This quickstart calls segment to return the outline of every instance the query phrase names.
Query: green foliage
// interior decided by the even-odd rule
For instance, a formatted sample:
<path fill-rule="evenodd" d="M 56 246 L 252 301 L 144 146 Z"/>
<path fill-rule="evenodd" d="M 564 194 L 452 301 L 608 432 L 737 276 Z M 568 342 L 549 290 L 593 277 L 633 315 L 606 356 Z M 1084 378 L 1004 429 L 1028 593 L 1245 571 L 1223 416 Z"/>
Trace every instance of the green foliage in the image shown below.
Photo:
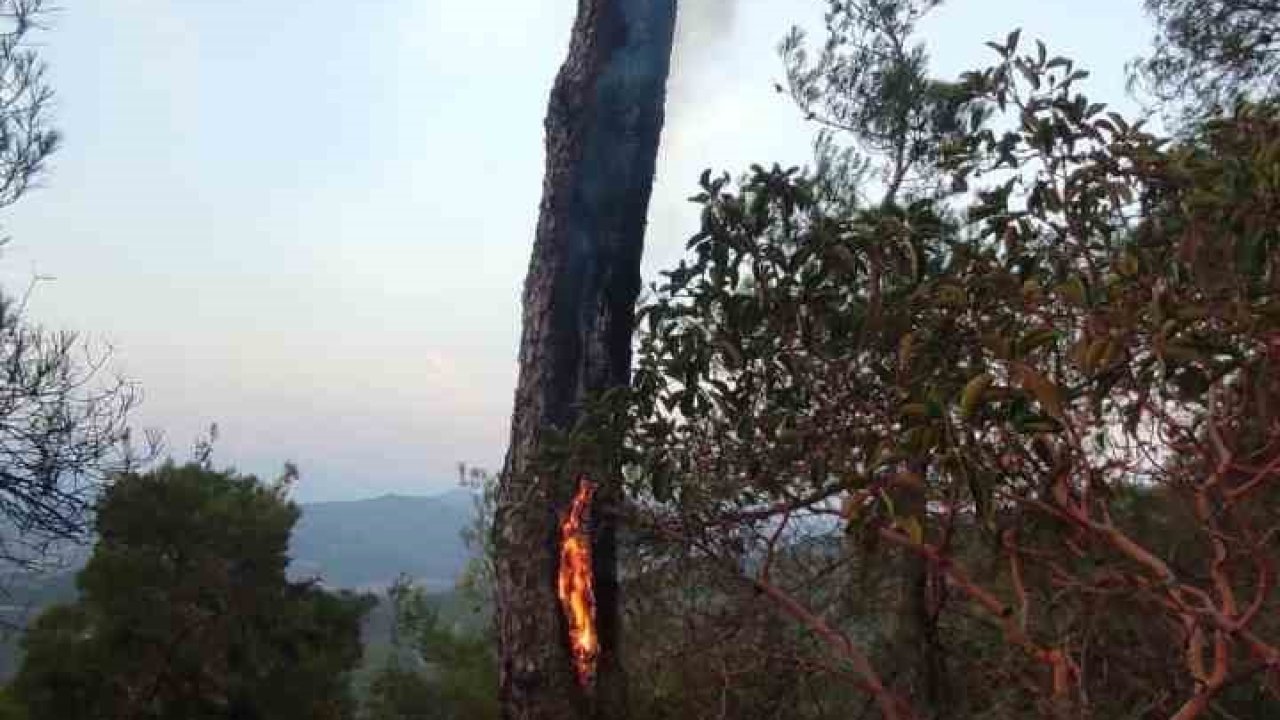
<path fill-rule="evenodd" d="M 86 537 L 94 497 L 115 473 L 135 466 L 142 459 L 131 447 L 126 417 L 138 401 L 137 387 L 120 378 L 107 378 L 100 372 L 109 357 L 85 344 L 76 334 L 50 332 L 34 324 L 23 314 L 25 302 L 0 292 L 0 561 L 8 570 L 37 571 L 48 565 L 56 567 L 70 545 Z M 3 69 L 3 41 L 0 37 L 0 73 Z M 4 131 L 0 128 L 0 143 L 4 142 Z"/>
<path fill-rule="evenodd" d="M 388 660 L 376 672 L 369 685 L 363 716 L 368 720 L 403 720 L 434 717 L 443 720 L 499 717 L 497 663 L 493 639 L 493 551 L 491 530 L 495 504 L 496 479 L 483 469 L 458 464 L 460 486 L 476 491 L 471 522 L 460 534 L 473 556 L 454 592 L 432 596 L 403 576 L 391 587 L 388 596 L 393 608 L 392 649 Z"/>
<path fill-rule="evenodd" d="M 125 417 L 139 399 L 136 388 L 122 379 L 104 377 L 109 354 L 84 343 L 76 334 L 51 332 L 31 322 L 25 315 L 26 301 L 35 285 L 35 279 L 21 298 L 0 292 L 0 560 L 7 572 L 34 573 L 61 562 L 68 545 L 83 541 L 94 496 L 115 472 L 135 466 Z M 51 10 L 43 0 L 0 0 L 0 157 L 0 210 L 21 199 L 43 177 L 49 157 L 60 147 L 61 135 L 50 123 L 55 94 L 46 77 L 47 66 L 36 38 Z"/>
<path fill-rule="evenodd" d="M 442 720 L 466 720 L 498 717 L 496 659 L 489 633 L 469 627 L 464 623 L 447 624 L 425 591 L 403 579 L 391 588 L 389 596 L 394 605 L 393 652 L 387 664 L 372 679 L 364 716 L 369 720 L 407 720 L 411 718 L 430 718 Z"/>
<path fill-rule="evenodd" d="M 28 716 L 22 704 L 13 698 L 11 693 L 6 690 L 0 690 L 0 720 L 27 720 Z"/>
<path fill-rule="evenodd" d="M 79 578 L 80 601 L 44 612 L 24 638 L 25 662 L 13 686 L 35 720 L 86 718 L 344 718 L 353 715 L 346 677 L 360 658 L 359 621 L 370 605 L 368 599 L 346 593 L 334 594 L 308 583 L 288 583 L 285 578 L 289 534 L 299 514 L 287 499 L 288 479 L 271 484 L 231 472 L 216 472 L 203 465 L 165 465 L 149 473 L 123 475 L 102 497 L 97 510 L 98 545 Z"/>
<path fill-rule="evenodd" d="M 1146 8 L 1156 21 L 1158 31 L 1153 55 L 1136 63 L 1136 78 L 1143 81 L 1163 103 L 1182 109 L 1190 119 L 1230 111 L 1240 100 L 1273 97 L 1280 85 L 1280 3 L 1274 0 L 1145 0 Z"/>
<path fill-rule="evenodd" d="M 1276 175 L 1280 116 L 1271 104 L 1246 104 L 1173 142 L 1089 100 L 1077 88 L 1088 73 L 1014 32 L 992 44 L 996 62 L 945 84 L 925 80 L 922 51 L 904 51 L 911 25 L 929 3 L 833 3 L 829 41 L 816 65 L 808 63 L 795 36 L 783 46 L 798 100 L 813 119 L 850 132 L 864 169 L 885 171 L 882 201 L 868 205 L 847 183 L 796 169 L 754 167 L 740 183 L 703 174 L 701 229 L 642 311 L 629 436 L 630 478 L 642 544 L 629 582 L 654 585 L 658 599 L 630 615 L 653 630 L 634 654 L 658 718 L 669 701 L 699 716 L 776 703 L 794 717 L 846 717 L 860 691 L 888 709 L 905 697 L 928 717 L 1193 717 L 1211 704 L 1225 717 L 1265 717 L 1280 710 L 1280 687 L 1264 658 L 1280 657 L 1279 608 L 1270 589 L 1276 542 L 1280 333 Z M 666 632 L 697 638 L 695 648 L 675 648 Z M 782 615 L 799 631 L 765 632 Z M 889 83 L 905 67 L 917 80 Z M 909 99 L 882 102 L 891 87 Z M 851 66 L 848 57 L 887 63 Z M 801 682 L 816 672 L 831 683 Z"/>
<path fill-rule="evenodd" d="M 53 101 L 53 92 L 45 79 L 46 65 L 31 37 L 32 31 L 39 29 L 48 9 L 42 0 L 0 0 L 0 73 L 6 80 L 0 88 L 0 207 L 8 206 L 20 198 L 43 172 L 48 158 L 59 146 L 62 135 L 50 126 L 49 112 Z"/>
<path fill-rule="evenodd" d="M 426 680 L 420 672 L 389 665 L 381 669 L 374 677 L 370 685 L 362 716 L 368 720 L 402 720 L 453 717 L 445 708 L 443 699 L 436 685 Z"/>
<path fill-rule="evenodd" d="M 463 542 L 472 555 L 458 583 L 459 596 L 471 608 L 470 617 L 488 618 L 492 608 L 494 585 L 494 549 L 492 528 L 496 504 L 497 479 L 482 468 L 472 467 L 468 470 L 465 464 L 459 464 L 460 485 L 475 492 L 470 523 L 460 531 Z M 472 628 L 483 632 L 487 627 L 487 623 L 480 623 Z"/>
<path fill-rule="evenodd" d="M 886 200 L 893 200 L 901 190 L 917 189 L 938 179 L 931 163 L 944 139 L 958 130 L 956 110 L 963 99 L 954 85 L 929 78 L 925 49 L 911 40 L 917 24 L 941 0 L 831 0 L 826 17 L 828 40 L 816 54 L 809 47 L 805 33 L 795 27 L 780 45 L 788 86 L 776 88 L 789 94 L 808 120 L 821 126 L 817 144 L 821 189 L 831 188 L 831 199 L 845 203 L 861 199 L 866 189 L 860 181 L 868 170 L 878 170 Z"/>

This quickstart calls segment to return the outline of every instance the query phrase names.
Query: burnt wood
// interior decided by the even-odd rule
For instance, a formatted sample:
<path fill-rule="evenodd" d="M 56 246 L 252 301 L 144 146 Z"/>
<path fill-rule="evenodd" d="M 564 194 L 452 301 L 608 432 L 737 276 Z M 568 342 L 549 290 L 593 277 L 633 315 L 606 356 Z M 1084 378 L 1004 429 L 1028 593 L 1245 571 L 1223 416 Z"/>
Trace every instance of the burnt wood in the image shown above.
<path fill-rule="evenodd" d="M 640 285 L 640 260 L 660 134 L 676 12 L 676 0 L 580 0 L 568 55 L 555 81 L 545 122 L 546 168 L 539 219 L 523 297 L 523 326 L 509 450 L 498 490 L 494 529 L 502 717 L 512 720 L 565 720 L 624 716 L 625 692 L 620 666 L 615 530 L 609 509 L 620 497 L 618 467 L 577 468 L 574 472 L 590 472 L 599 486 L 593 509 L 593 564 L 601 651 L 596 682 L 590 692 L 577 685 L 568 648 L 565 622 L 556 594 L 558 522 L 573 493 L 573 472 L 545 478 L 532 469 L 548 429 L 568 430 L 578 417 L 584 400 L 597 392 L 629 384 L 635 304 Z"/>

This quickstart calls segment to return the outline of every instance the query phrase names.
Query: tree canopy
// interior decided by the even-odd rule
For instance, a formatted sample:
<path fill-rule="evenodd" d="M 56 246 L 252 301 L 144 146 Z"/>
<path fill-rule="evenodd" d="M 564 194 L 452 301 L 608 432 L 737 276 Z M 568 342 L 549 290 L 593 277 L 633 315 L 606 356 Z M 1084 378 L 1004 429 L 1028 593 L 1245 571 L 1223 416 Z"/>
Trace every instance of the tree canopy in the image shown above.
<path fill-rule="evenodd" d="M 1274 0 L 1145 0 L 1146 7 L 1157 23 L 1157 34 L 1152 55 L 1137 62 L 1136 75 L 1167 109 L 1180 109 L 1192 118 L 1207 113 L 1228 111 L 1241 99 L 1273 97 L 1280 88 L 1280 5 Z"/>
<path fill-rule="evenodd" d="M 13 687 L 34 720 L 85 718 L 349 718 L 354 713 L 346 677 L 361 657 L 359 625 L 369 600 L 285 579 L 287 542 L 299 510 L 286 498 L 287 480 L 265 485 L 256 478 L 194 464 L 167 464 L 147 473 L 123 475 L 107 489 L 97 507 L 98 544 L 78 580 L 80 600 L 42 613 L 24 639 L 25 661 Z"/>
<path fill-rule="evenodd" d="M 75 333 L 47 331 L 25 315 L 26 302 L 36 283 L 24 294 L 0 293 L 0 556 L 6 575 L 13 570 L 29 571 L 58 556 L 57 545 L 83 541 L 94 496 L 114 473 L 131 468 L 154 448 L 154 438 L 148 438 L 144 452 L 134 453 L 125 420 L 140 398 L 135 385 L 108 373 L 109 349 L 94 348 Z M 14 204 L 42 177 L 49 157 L 59 148 L 61 135 L 52 125 L 53 90 L 46 80 L 46 64 L 32 35 L 49 13 L 43 0 L 0 0 L 0 209 Z"/>
<path fill-rule="evenodd" d="M 628 434 L 633 521 L 643 539 L 630 576 L 655 594 L 636 602 L 635 617 L 662 628 L 678 617 L 684 641 L 656 641 L 635 654 L 651 692 L 702 714 L 765 703 L 793 717 L 845 717 L 859 694 L 884 717 L 1203 717 L 1265 717 L 1280 711 L 1280 646 L 1275 579 L 1280 327 L 1275 171 L 1280 115 L 1265 96 L 1199 120 L 1179 140 L 1163 137 L 1082 94 L 1086 70 L 1015 31 L 990 43 L 994 63 L 947 82 L 929 80 L 924 52 L 910 46 L 911 25 L 933 2 L 832 2 L 826 43 L 812 56 L 795 33 L 783 45 L 794 100 L 823 129 L 820 158 L 857 158 L 857 163 L 820 162 L 815 171 L 755 166 L 740 180 L 705 173 L 700 184 L 701 227 L 643 309 Z"/>

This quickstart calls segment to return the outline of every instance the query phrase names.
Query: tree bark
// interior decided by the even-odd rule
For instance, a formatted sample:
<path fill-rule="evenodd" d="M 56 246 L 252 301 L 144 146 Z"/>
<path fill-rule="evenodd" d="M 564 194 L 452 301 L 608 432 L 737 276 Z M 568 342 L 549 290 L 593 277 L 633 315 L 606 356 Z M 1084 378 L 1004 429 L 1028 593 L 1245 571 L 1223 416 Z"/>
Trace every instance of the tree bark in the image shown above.
<path fill-rule="evenodd" d="M 619 620 L 615 532 L 610 509 L 620 496 L 618 467 L 562 468 L 556 472 L 539 469 L 540 449 L 550 430 L 570 430 L 580 413 L 583 401 L 602 390 L 629 385 L 634 308 L 639 288 L 643 237 L 656 160 L 674 27 L 676 0 L 580 0 L 568 56 L 554 83 L 546 119 L 546 171 L 538 225 L 524 292 L 523 328 L 509 450 L 498 490 L 494 526 L 497 616 L 502 715 L 511 720 L 560 720 L 621 716 L 625 711 L 624 686 L 619 660 Z M 592 508 L 592 543 L 600 653 L 595 683 L 585 688 L 577 682 L 569 652 L 566 623 L 556 593 L 559 521 L 572 495 L 577 474 L 586 472 L 599 485 Z"/>
<path fill-rule="evenodd" d="M 897 599 L 890 636 L 890 645 L 895 651 L 895 673 L 902 696 L 911 698 L 918 713 L 929 720 L 944 720 L 955 711 L 944 651 L 939 638 L 935 610 L 931 601 L 931 567 L 927 557 L 900 547 L 894 552 L 894 566 Z M 894 507 L 902 516 L 917 518 L 927 533 L 928 496 L 924 485 L 929 471 L 927 462 L 912 461 L 907 464 L 910 472 L 921 481 L 919 487 L 900 487 L 893 490 Z"/>

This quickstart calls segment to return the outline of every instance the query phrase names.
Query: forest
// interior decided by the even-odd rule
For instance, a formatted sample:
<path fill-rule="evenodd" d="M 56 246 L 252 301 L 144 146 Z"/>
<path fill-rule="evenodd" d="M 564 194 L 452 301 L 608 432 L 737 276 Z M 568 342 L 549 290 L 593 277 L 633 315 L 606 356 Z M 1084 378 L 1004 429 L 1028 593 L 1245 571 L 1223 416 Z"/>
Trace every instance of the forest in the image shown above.
<path fill-rule="evenodd" d="M 985 64 L 952 77 L 936 74 L 921 29 L 943 0 L 821 0 L 821 28 L 777 27 L 775 98 L 812 137 L 811 161 L 708 170 L 686 180 L 699 222 L 682 230 L 680 255 L 645 286 L 640 273 L 677 18 L 693 0 L 580 0 L 569 48 L 546 107 L 544 183 L 519 315 L 523 323 L 505 466 L 490 471 L 457 465 L 474 504 L 462 535 L 470 557 L 453 590 L 438 593 L 407 573 L 386 588 L 345 588 L 289 574 L 302 472 L 291 461 L 272 479 L 223 466 L 216 425 L 184 457 L 134 423 L 142 391 L 76 333 L 49 331 L 27 309 L 38 282 L 0 302 L 0 556 L 9 593 L 78 551 L 75 592 L 11 627 L 23 656 L 0 696 L 0 718 L 38 720 L 703 718 L 944 720 L 1037 718 L 1261 720 L 1280 717 L 1280 1 L 1274 0 L 1143 0 L 1154 44 L 1123 67 L 1129 98 L 1087 97 L 1091 58 L 1059 55 L 1052 43 L 986 17 Z M 65 142 L 39 37 L 50 9 L 39 0 L 0 0 L 0 211 L 36 193 Z"/>

